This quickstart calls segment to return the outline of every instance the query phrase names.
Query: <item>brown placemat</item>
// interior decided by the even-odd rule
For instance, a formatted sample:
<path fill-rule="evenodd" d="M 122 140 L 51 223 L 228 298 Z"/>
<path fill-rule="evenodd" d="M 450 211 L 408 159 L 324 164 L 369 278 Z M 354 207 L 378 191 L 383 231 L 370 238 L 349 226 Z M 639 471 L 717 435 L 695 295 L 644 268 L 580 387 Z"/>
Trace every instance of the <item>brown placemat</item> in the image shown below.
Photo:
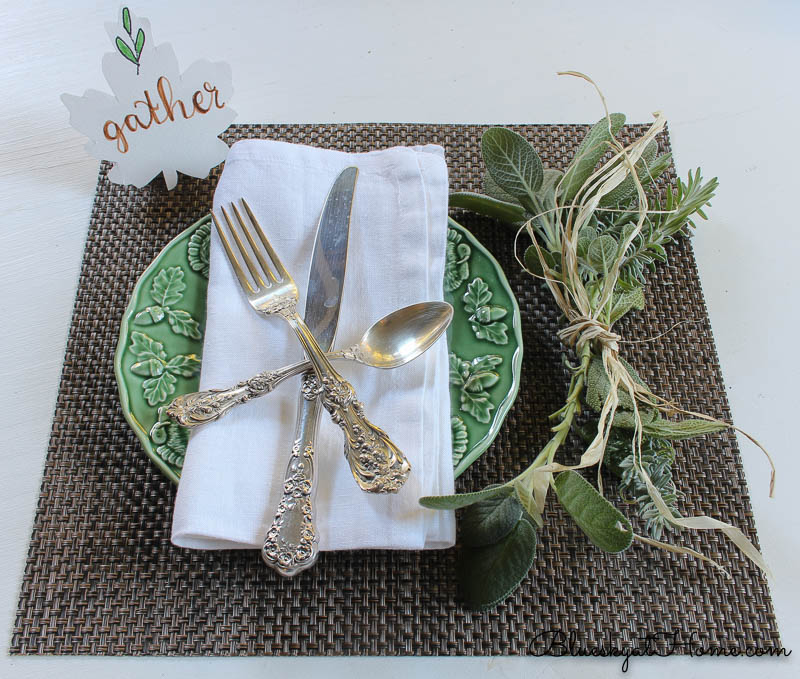
<path fill-rule="evenodd" d="M 490 612 L 474 614 L 459 607 L 455 589 L 455 550 L 420 552 L 370 551 L 323 553 L 314 569 L 285 580 L 264 566 L 257 551 L 198 552 L 174 548 L 169 539 L 175 489 L 147 459 L 122 415 L 112 366 L 120 320 L 137 277 L 170 239 L 209 211 L 220 168 L 203 181 L 182 176 L 177 190 L 167 192 L 160 179 L 142 190 L 110 184 L 105 163 L 100 172 L 12 644 L 13 654 L 418 655 L 524 654 L 544 651 L 542 632 L 574 632 L 577 645 L 587 649 L 637 646 L 645 635 L 662 635 L 655 647 L 666 648 L 674 632 L 720 649 L 781 646 L 767 585 L 761 574 L 714 531 L 692 536 L 693 544 L 731 570 L 732 580 L 696 561 L 634 544 L 624 555 L 608 555 L 593 547 L 553 501 L 548 504 L 536 562 L 526 582 L 511 598 Z M 651 280 L 646 313 L 634 314 L 621 328 L 626 339 L 653 338 L 681 320 L 693 319 L 657 341 L 627 345 L 625 354 L 657 392 L 690 408 L 728 418 L 728 406 L 690 243 L 683 241 Z M 493 222 L 464 214 L 459 217 L 500 260 L 518 297 L 523 317 L 524 365 L 520 394 L 495 444 L 457 483 L 458 490 L 475 489 L 521 472 L 548 438 L 547 415 L 559 407 L 568 382 L 555 332 L 560 327 L 550 294 L 520 272 L 513 258 L 513 233 Z M 260 136 L 354 152 L 402 144 L 439 143 L 446 148 L 452 190 L 481 190 L 480 125 L 355 124 L 351 125 L 236 125 L 227 130 L 226 141 Z M 734 523 L 758 543 L 735 437 L 726 434 L 679 443 L 678 486 L 687 493 L 680 503 L 682 513 L 706 513 Z M 587 129 L 584 125 L 513 126 L 535 144 L 547 166 L 563 167 Z M 643 126 L 630 126 L 626 133 L 641 133 Z"/>

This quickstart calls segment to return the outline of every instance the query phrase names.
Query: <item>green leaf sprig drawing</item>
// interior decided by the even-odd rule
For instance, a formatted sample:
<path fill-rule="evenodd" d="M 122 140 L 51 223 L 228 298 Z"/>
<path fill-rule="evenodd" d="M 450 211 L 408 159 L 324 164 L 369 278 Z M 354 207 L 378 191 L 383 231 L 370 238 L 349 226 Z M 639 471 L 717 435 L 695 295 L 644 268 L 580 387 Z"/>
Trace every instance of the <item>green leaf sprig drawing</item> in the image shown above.
<path fill-rule="evenodd" d="M 117 36 L 115 42 L 116 47 L 123 57 L 135 65 L 137 74 L 139 74 L 140 66 L 140 60 L 145 41 L 145 32 L 140 27 L 137 31 L 135 39 L 133 35 L 130 11 L 128 7 L 123 7 L 122 12 L 122 21 L 123 27 L 130 41 L 130 46 L 122 37 Z"/>
<path fill-rule="evenodd" d="M 476 609 L 491 608 L 513 591 L 526 576 L 533 561 L 549 490 L 594 545 L 606 552 L 623 552 L 634 540 L 720 565 L 689 547 L 660 541 L 673 528 L 720 530 L 752 561 L 768 574 L 763 556 L 738 528 L 708 516 L 682 517 L 678 510 L 679 492 L 672 475 L 676 452 L 672 441 L 719 432 L 734 426 L 707 414 L 691 412 L 655 394 L 620 354 L 621 337 L 612 326 L 633 310 L 645 310 L 644 278 L 668 259 L 667 245 L 689 233 L 715 193 L 717 179 L 705 181 L 699 169 L 670 185 L 657 181 L 671 164 L 670 154 L 658 154 L 657 138 L 667 122 L 660 113 L 642 136 L 626 146 L 616 138 L 626 119 L 621 113 L 607 113 L 588 132 L 564 172 L 544 166 L 532 144 L 512 130 L 496 127 L 486 130 L 480 142 L 486 170 L 483 194 L 451 193 L 450 206 L 471 210 L 510 225 L 519 237 L 531 240 L 518 260 L 536 285 L 544 284 L 561 312 L 566 326 L 558 332 L 570 378 L 563 406 L 550 416 L 552 436 L 524 470 L 514 478 L 472 493 L 420 498 L 423 506 L 439 509 L 465 509 L 461 522 L 460 580 L 465 604 Z M 473 280 L 463 298 L 472 323 L 485 329 L 502 316 L 493 310 L 479 279 Z M 558 462 L 558 453 L 574 430 L 582 435 L 586 445 L 577 464 Z M 604 463 L 617 477 L 617 504 L 607 499 L 600 472 Z M 647 535 L 638 535 L 623 510 L 633 507 Z M 596 468 L 596 487 L 575 470 Z M 451 358 L 451 379 L 469 371 Z M 590 424 L 578 425 L 577 416 L 586 410 L 595 413 Z M 593 84 L 590 78 L 578 73 L 568 72 Z M 688 419 L 672 419 L 679 413 Z"/>
<path fill-rule="evenodd" d="M 134 330 L 131 334 L 130 352 L 139 360 L 131 366 L 131 371 L 135 374 L 147 377 L 142 384 L 145 398 L 150 406 L 154 406 L 165 401 L 169 396 L 175 392 L 175 385 L 178 377 L 194 377 L 200 369 L 200 359 L 194 354 L 185 355 L 179 354 L 169 358 L 162 344 L 143 333 Z"/>
<path fill-rule="evenodd" d="M 188 311 L 171 308 L 180 302 L 186 287 L 184 270 L 179 266 L 174 266 L 159 271 L 153 282 L 150 295 L 156 304 L 147 307 L 136 314 L 133 321 L 135 325 L 151 325 L 161 322 L 165 317 L 174 333 L 201 340 L 202 335 L 199 324 Z"/>

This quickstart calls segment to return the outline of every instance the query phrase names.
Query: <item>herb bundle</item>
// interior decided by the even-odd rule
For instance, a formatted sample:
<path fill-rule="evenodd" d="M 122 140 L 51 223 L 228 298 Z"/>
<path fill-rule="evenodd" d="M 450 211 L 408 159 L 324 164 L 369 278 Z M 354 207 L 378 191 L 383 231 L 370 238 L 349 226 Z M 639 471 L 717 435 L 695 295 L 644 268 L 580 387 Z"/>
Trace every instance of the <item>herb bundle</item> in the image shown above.
<path fill-rule="evenodd" d="M 643 136 L 626 147 L 617 139 L 626 117 L 608 113 L 590 129 L 565 172 L 544 167 L 538 153 L 522 136 L 505 128 L 490 128 L 480 141 L 486 169 L 485 193 L 451 193 L 450 206 L 468 209 L 516 226 L 518 238 L 526 234 L 531 243 L 518 259 L 526 271 L 546 285 L 563 315 L 565 326 L 557 335 L 564 345 L 570 381 L 563 407 L 551 415 L 553 435 L 521 475 L 473 493 L 421 498 L 423 506 L 439 509 L 465 509 L 461 518 L 459 576 L 463 598 L 470 608 L 481 610 L 493 607 L 513 592 L 532 566 L 545 503 L 550 490 L 592 543 L 607 552 L 622 552 L 635 540 L 718 564 L 694 549 L 661 541 L 665 533 L 675 528 L 719 529 L 765 572 L 769 572 L 760 553 L 738 528 L 707 516 L 681 517 L 677 509 L 678 490 L 671 475 L 676 453 L 672 441 L 718 432 L 733 425 L 703 414 L 689 412 L 653 393 L 631 366 L 619 354 L 621 337 L 613 329 L 614 324 L 633 309 L 644 309 L 644 278 L 667 259 L 666 245 L 687 234 L 713 196 L 718 180 L 704 181 L 699 169 L 659 195 L 654 181 L 670 167 L 670 154 L 659 155 L 656 139 L 666 122 L 660 113 Z M 645 521 L 645 535 L 636 535 L 627 517 L 606 498 L 600 471 L 603 463 L 617 479 L 616 495 Z M 587 443 L 577 465 L 565 465 L 556 460 L 560 449 L 573 430 Z M 597 466 L 597 488 L 574 470 Z M 576 418 L 585 410 L 594 413 L 590 422 L 579 424 Z M 689 415 L 689 419 L 673 420 L 675 414 Z"/>

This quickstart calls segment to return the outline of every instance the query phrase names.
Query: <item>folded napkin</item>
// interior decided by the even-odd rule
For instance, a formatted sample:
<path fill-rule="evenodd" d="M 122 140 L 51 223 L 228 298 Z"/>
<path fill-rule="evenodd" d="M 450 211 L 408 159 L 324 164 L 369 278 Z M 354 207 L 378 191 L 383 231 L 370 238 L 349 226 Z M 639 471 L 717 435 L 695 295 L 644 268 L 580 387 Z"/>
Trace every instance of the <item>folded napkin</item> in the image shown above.
<path fill-rule="evenodd" d="M 298 287 L 302 311 L 317 225 L 327 193 L 341 170 L 354 164 L 360 171 L 353 202 L 347 269 L 335 348 L 353 346 L 370 325 L 395 309 L 421 301 L 442 300 L 447 224 L 447 171 L 442 147 L 430 145 L 354 154 L 265 140 L 239 141 L 231 148 L 214 197 L 214 210 L 244 196 Z M 370 421 L 384 429 L 408 458 L 413 468 L 407 482 L 396 495 L 371 495 L 358 489 L 343 454 L 343 434 L 323 410 L 317 434 L 317 518 L 321 550 L 376 548 L 397 549 L 445 548 L 455 543 L 454 513 L 428 510 L 418 504 L 419 496 L 453 493 L 447 348 L 444 336 L 424 356 L 395 370 L 380 370 L 349 362 L 337 362 L 337 369 L 353 385 Z M 294 434 L 300 378 L 284 381 L 274 392 L 234 409 L 223 419 L 192 432 L 175 503 L 172 540 L 176 546 L 200 549 L 261 548 L 277 507 Z M 207 313 L 200 389 L 228 387 L 263 370 L 280 367 L 304 358 L 300 344 L 287 324 L 279 318 L 262 318 L 251 309 L 238 285 L 215 232 L 211 244 Z"/>

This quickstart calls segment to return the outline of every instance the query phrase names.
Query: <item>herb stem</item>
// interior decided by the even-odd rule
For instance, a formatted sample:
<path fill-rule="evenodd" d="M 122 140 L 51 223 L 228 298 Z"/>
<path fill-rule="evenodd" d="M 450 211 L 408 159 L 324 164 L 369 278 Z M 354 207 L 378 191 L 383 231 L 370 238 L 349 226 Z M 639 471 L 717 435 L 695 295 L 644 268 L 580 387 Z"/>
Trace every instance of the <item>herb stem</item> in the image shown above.
<path fill-rule="evenodd" d="M 554 416 L 560 416 L 560 421 L 550 430 L 555 433 L 528 468 L 523 471 L 512 483 L 525 480 L 538 468 L 553 461 L 556 453 L 567 437 L 572 427 L 575 416 L 580 412 L 580 399 L 585 383 L 591 356 L 591 347 L 589 343 L 583 346 L 580 356 L 581 360 L 580 364 L 572 376 L 565 404 Z"/>

